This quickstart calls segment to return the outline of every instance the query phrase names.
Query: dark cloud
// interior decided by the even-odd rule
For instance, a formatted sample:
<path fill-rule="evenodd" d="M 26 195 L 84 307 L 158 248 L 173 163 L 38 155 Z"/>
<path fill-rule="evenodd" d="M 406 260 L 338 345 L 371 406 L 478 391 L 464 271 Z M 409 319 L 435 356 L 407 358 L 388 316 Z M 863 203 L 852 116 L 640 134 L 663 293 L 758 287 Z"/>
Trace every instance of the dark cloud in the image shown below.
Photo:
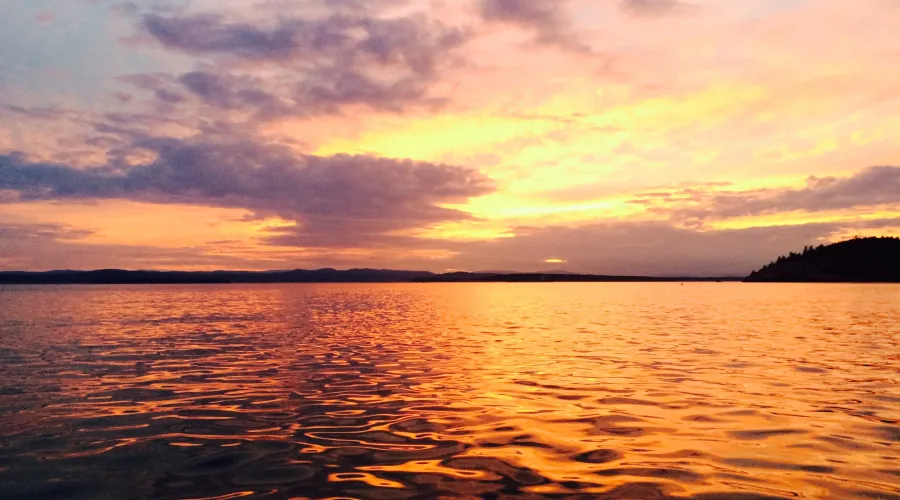
<path fill-rule="evenodd" d="M 743 191 L 722 191 L 699 188 L 685 189 L 678 191 L 661 205 L 655 207 L 655 211 L 667 213 L 678 219 L 712 219 L 751 216 L 796 211 L 814 212 L 900 204 L 900 167 L 880 166 L 865 169 L 849 177 L 810 177 L 804 189 L 766 189 Z M 647 196 L 638 199 L 648 201 Z"/>
<path fill-rule="evenodd" d="M 900 203 L 900 167 L 880 166 L 866 169 L 852 176 L 843 178 L 829 177 L 809 177 L 807 188 L 800 190 L 787 190 L 767 200 L 763 199 L 751 206 L 751 211 L 776 210 L 774 211 L 801 210 L 814 211 Z"/>
<path fill-rule="evenodd" d="M 416 77 L 403 77 L 385 81 L 351 69 L 322 67 L 307 71 L 300 80 L 284 84 L 274 83 L 262 78 L 245 75 L 219 74 L 208 71 L 195 71 L 184 74 L 172 81 L 161 83 L 155 93 L 159 102 L 176 103 L 182 97 L 173 89 L 177 85 L 186 90 L 203 104 L 225 113 L 222 117 L 234 121 L 234 116 L 229 117 L 227 112 L 248 112 L 253 122 L 341 113 L 344 107 L 355 105 L 366 106 L 377 110 L 399 112 L 410 106 L 441 106 L 446 100 L 429 96 L 429 85 L 426 80 Z"/>
<path fill-rule="evenodd" d="M 531 27 L 538 30 L 556 29 L 564 24 L 560 11 L 561 1 L 534 0 L 482 0 L 481 7 L 482 16 L 487 20 L 509 22 Z"/>
<path fill-rule="evenodd" d="M 281 15 L 271 22 L 248 22 L 231 20 L 220 14 L 145 14 L 140 25 L 152 38 L 171 50 L 210 58 L 202 69 L 182 75 L 176 79 L 162 78 L 158 75 L 136 75 L 126 82 L 168 96 L 180 85 L 206 105 L 225 111 L 250 111 L 259 119 L 339 113 L 344 105 L 363 105 L 382 110 L 401 111 L 411 106 L 440 104 L 443 100 L 430 95 L 431 85 L 437 80 L 440 70 L 453 63 L 455 50 L 466 42 L 469 36 L 466 31 L 418 16 L 383 18 L 368 14 L 350 15 L 341 3 L 330 5 L 331 13 L 317 17 L 292 17 Z M 243 72 L 247 65 L 268 67 L 266 79 Z"/>
<path fill-rule="evenodd" d="M 480 0 L 480 9 L 482 17 L 488 22 L 499 22 L 516 25 L 535 32 L 539 43 L 551 45 L 557 45 L 581 51 L 590 50 L 573 35 L 571 25 L 566 17 L 564 9 L 569 0 Z"/>
<path fill-rule="evenodd" d="M 313 74 L 304 82 L 296 87 L 294 95 L 295 102 L 308 113 L 338 113 L 342 105 L 367 105 L 375 109 L 399 112 L 412 103 L 434 106 L 442 103 L 443 99 L 427 97 L 428 88 L 426 83 L 416 78 L 402 78 L 389 83 L 380 82 L 364 74 L 339 68 L 320 70 Z"/>
<path fill-rule="evenodd" d="M 172 104 L 176 104 L 184 101 L 184 97 L 180 94 L 163 89 L 157 89 L 155 93 L 156 98 L 160 101 Z"/>
<path fill-rule="evenodd" d="M 232 95 L 231 90 L 223 84 L 217 75 L 206 72 L 201 72 L 197 71 L 184 74 L 180 78 L 180 82 L 189 90 L 200 97 L 205 101 L 214 103 L 220 107 L 230 107 L 230 103 Z"/>
<path fill-rule="evenodd" d="M 303 43 L 324 45 L 333 40 L 328 39 L 329 33 L 318 33 L 312 32 L 306 37 L 301 37 L 302 27 L 298 22 L 290 23 L 286 22 L 267 30 L 245 23 L 227 23 L 221 15 L 203 14 L 187 16 L 163 16 L 156 14 L 146 14 L 143 19 L 143 26 L 150 34 L 167 47 L 193 53 L 225 53 L 248 58 L 282 59 L 299 53 Z"/>
<path fill-rule="evenodd" d="M 254 109 L 259 113 L 272 116 L 289 113 L 292 106 L 273 95 L 264 91 L 259 88 L 261 82 L 248 78 L 230 78 L 226 76 L 220 76 L 210 72 L 196 71 L 184 74 L 179 79 L 180 83 L 204 102 L 221 109 Z"/>
<path fill-rule="evenodd" d="M 61 165 L 25 162 L 14 156 L 0 156 L 0 190 L 15 190 L 23 201 L 71 199 L 127 199 L 158 203 L 183 203 L 248 209 L 261 217 L 274 216 L 297 222 L 298 227 L 274 240 L 299 246 L 323 246 L 339 240 L 344 245 L 361 247 L 373 245 L 389 232 L 427 227 L 440 222 L 471 218 L 470 214 L 440 206 L 449 203 L 457 203 L 494 191 L 493 181 L 475 171 L 457 166 L 360 156 L 340 155 L 329 157 L 298 155 L 287 147 L 236 140 L 185 140 L 151 137 L 137 141 L 132 147 L 156 156 L 155 161 L 134 166 L 113 163 L 89 169 L 78 169 Z"/>
<path fill-rule="evenodd" d="M 220 15 L 165 16 L 149 14 L 143 17 L 143 26 L 154 38 L 169 48 L 189 53 L 217 55 L 248 59 L 259 62 L 273 60 L 279 62 L 312 60 L 323 57 L 331 65 L 349 65 L 374 62 L 384 66 L 404 68 L 421 75 L 431 74 L 447 52 L 460 46 L 468 38 L 464 31 L 416 17 L 386 19 L 365 16 L 335 15 L 315 19 L 295 18 L 281 19 L 269 27 L 241 22 L 230 22 Z"/>

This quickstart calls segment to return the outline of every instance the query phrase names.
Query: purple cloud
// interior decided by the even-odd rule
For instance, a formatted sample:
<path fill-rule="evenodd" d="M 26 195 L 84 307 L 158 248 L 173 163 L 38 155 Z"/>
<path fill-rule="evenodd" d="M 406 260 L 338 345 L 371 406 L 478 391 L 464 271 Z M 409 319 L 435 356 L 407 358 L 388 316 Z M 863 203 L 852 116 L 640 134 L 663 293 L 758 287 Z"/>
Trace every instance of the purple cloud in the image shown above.
<path fill-rule="evenodd" d="M 467 40 L 467 35 L 464 31 L 414 17 L 387 19 L 372 17 L 337 14 L 318 19 L 292 18 L 283 19 L 268 27 L 241 22 L 229 22 L 221 15 L 209 14 L 185 16 L 148 14 L 143 17 L 142 25 L 151 36 L 170 49 L 201 55 L 215 55 L 253 60 L 258 62 L 324 58 L 330 63 L 373 63 L 404 68 L 421 75 L 431 74 L 440 60 Z"/>
<path fill-rule="evenodd" d="M 481 16 L 485 21 L 511 24 L 535 32 L 537 36 L 536 42 L 547 45 L 555 45 L 579 51 L 589 51 L 587 47 L 574 36 L 570 22 L 566 19 L 564 8 L 569 0 L 480 0 L 480 7 Z"/>
<path fill-rule="evenodd" d="M 286 58 L 299 52 L 300 44 L 304 42 L 299 35 L 303 30 L 299 23 L 283 23 L 271 29 L 267 30 L 245 23 L 227 23 L 220 15 L 206 14 L 186 16 L 164 16 L 156 14 L 148 14 L 143 17 L 143 27 L 155 38 L 167 47 L 192 53 L 223 53 L 232 54 L 239 57 L 275 59 Z M 313 44 L 319 43 L 323 45 L 330 40 L 323 37 L 318 39 L 308 38 L 305 42 Z"/>
<path fill-rule="evenodd" d="M 323 246 L 342 234 L 342 243 L 351 246 L 372 246 L 388 232 L 426 227 L 442 222 L 471 218 L 470 214 L 440 206 L 491 193 L 496 188 L 491 180 L 474 170 L 449 165 L 361 156 L 341 155 L 326 157 L 299 155 L 286 147 L 234 139 L 226 140 L 204 139 L 187 140 L 151 137 L 135 141 L 132 148 L 155 154 L 156 161 L 133 166 L 115 163 L 87 169 L 78 169 L 62 165 L 26 162 L 14 156 L 0 156 L 0 189 L 18 192 L 20 201 L 67 199 L 127 199 L 158 203 L 183 203 L 248 209 L 259 217 L 274 216 L 297 222 L 297 228 L 279 236 L 273 234 L 273 241 L 300 246 Z"/>
<path fill-rule="evenodd" d="M 750 216 L 797 211 L 816 212 L 900 204 L 900 167 L 886 166 L 869 167 L 848 177 L 810 177 L 804 189 L 765 189 L 742 191 L 722 191 L 700 187 L 674 191 L 666 200 L 656 200 L 646 195 L 636 197 L 632 202 L 649 206 L 651 211 L 667 214 L 678 220 L 700 220 Z"/>
<path fill-rule="evenodd" d="M 341 5 L 331 5 L 332 13 L 322 17 L 281 17 L 270 23 L 235 21 L 218 14 L 146 14 L 141 19 L 141 28 L 160 44 L 174 51 L 211 58 L 204 67 L 174 79 L 150 75 L 132 77 L 131 83 L 156 92 L 161 101 L 168 102 L 178 86 L 184 88 L 202 104 L 224 111 L 250 111 L 259 119 L 339 113 L 346 105 L 363 105 L 379 110 L 400 111 L 412 106 L 440 104 L 441 99 L 430 95 L 430 85 L 437 80 L 440 70 L 452 63 L 455 51 L 469 39 L 467 32 L 416 16 L 393 18 L 345 14 Z M 247 64 L 265 66 L 276 75 L 264 78 L 243 72 Z"/>

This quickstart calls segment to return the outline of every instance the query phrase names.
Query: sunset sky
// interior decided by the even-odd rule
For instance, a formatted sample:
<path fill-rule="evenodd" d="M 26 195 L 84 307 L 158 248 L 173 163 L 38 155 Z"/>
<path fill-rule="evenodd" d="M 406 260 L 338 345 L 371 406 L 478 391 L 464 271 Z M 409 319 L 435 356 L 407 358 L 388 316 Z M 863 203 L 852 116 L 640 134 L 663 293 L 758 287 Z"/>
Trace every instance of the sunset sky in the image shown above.
<path fill-rule="evenodd" d="M 368 267 L 427 270 L 560 270 L 599 273 L 666 275 L 743 275 L 786 252 L 857 235 L 900 235 L 900 2 L 893 0 L 315 0 L 0 0 L 0 269 L 267 269 Z"/>

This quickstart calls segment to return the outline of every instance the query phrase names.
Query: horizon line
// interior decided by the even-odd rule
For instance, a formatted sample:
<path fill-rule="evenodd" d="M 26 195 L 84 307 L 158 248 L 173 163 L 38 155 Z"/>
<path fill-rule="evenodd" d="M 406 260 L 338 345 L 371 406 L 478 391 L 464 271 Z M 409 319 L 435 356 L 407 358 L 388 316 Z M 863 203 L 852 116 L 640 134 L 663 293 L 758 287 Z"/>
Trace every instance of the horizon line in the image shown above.
<path fill-rule="evenodd" d="M 370 267 L 361 267 L 343 268 L 323 267 L 321 268 L 301 268 L 257 270 L 237 269 L 189 270 L 165 269 L 134 269 L 112 268 L 82 269 L 19 270 L 0 270 L 0 274 L 40 274 L 63 273 L 95 273 L 99 272 L 197 274 L 232 273 L 264 274 L 279 273 L 332 271 L 337 272 L 369 271 L 403 273 L 416 273 L 442 276 L 458 274 L 489 275 L 493 276 L 516 275 L 573 276 L 596 277 L 629 278 L 648 278 L 671 279 L 677 278 L 710 279 L 718 278 L 733 279 L 746 277 L 746 275 L 735 274 L 717 275 L 696 275 L 676 274 L 654 275 L 602 273 L 569 271 L 563 269 L 547 271 L 500 271 L 482 270 L 474 271 L 462 270 L 442 271 L 438 272 L 418 269 L 401 269 Z"/>

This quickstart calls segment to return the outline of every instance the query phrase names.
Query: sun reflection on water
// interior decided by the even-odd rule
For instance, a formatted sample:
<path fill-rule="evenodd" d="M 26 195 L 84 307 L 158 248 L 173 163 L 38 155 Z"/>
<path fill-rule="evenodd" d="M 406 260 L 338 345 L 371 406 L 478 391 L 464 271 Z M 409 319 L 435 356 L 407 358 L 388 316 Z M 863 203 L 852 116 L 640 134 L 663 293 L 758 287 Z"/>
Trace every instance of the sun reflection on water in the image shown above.
<path fill-rule="evenodd" d="M 552 497 L 586 495 L 595 498 L 889 498 L 900 494 L 900 390 L 898 386 L 900 287 L 852 285 L 752 285 L 710 284 L 491 284 L 69 287 L 0 288 L 0 498 L 319 498 Z"/>

